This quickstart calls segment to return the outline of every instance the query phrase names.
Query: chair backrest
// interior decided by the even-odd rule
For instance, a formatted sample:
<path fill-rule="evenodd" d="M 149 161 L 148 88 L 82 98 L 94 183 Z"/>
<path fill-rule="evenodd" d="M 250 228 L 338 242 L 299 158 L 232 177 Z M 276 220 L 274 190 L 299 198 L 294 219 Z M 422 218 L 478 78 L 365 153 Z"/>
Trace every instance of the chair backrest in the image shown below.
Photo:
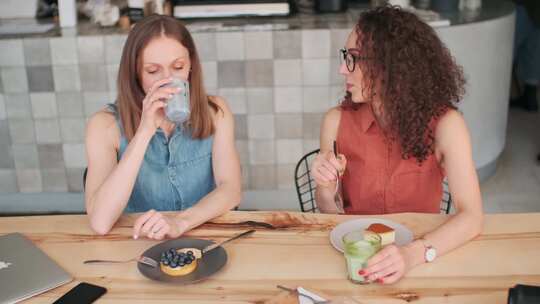
<path fill-rule="evenodd" d="M 308 153 L 301 158 L 297 164 L 295 170 L 295 184 L 301 211 L 304 212 L 319 212 L 315 199 L 315 191 L 316 185 L 310 173 L 311 164 L 320 149 L 317 149 Z M 441 202 L 441 208 L 440 206 L 441 213 L 450 214 L 452 199 L 446 178 L 443 182 L 443 196 Z"/>
<path fill-rule="evenodd" d="M 87 172 L 88 168 L 85 168 L 83 175 L 83 192 L 85 189 L 86 184 Z"/>

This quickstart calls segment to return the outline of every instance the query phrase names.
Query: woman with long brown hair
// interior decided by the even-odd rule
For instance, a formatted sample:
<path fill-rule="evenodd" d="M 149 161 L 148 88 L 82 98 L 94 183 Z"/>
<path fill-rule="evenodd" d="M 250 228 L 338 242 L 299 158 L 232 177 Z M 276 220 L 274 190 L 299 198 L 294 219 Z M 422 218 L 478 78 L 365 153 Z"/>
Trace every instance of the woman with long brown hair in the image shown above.
<path fill-rule="evenodd" d="M 446 223 L 404 247 L 388 246 L 372 257 L 362 274 L 370 280 L 385 283 L 394 283 L 414 266 L 430 261 L 470 240 L 481 232 L 483 215 L 481 195 L 472 156 L 469 134 L 464 120 L 456 106 L 464 94 L 464 79 L 462 71 L 431 27 L 420 20 L 413 14 L 391 6 L 384 6 L 362 13 L 341 52 L 342 62 L 339 72 L 345 77 L 347 93 L 341 105 L 329 110 L 323 120 L 320 139 L 321 151 L 312 165 L 311 171 L 317 184 L 316 201 L 321 211 L 326 213 L 375 214 L 406 212 L 439 213 L 443 179 L 447 178 L 456 213 L 450 217 Z M 338 178 L 342 183 L 343 207 L 334 198 Z M 334 140 L 339 154 L 335 157 Z"/>
<path fill-rule="evenodd" d="M 141 236 L 156 239 L 167 237 L 174 238 L 238 205 L 241 198 L 241 176 L 238 156 L 235 146 L 233 116 L 223 98 L 207 95 L 204 88 L 200 61 L 191 35 L 181 22 L 171 17 L 154 15 L 139 21 L 129 34 L 122 53 L 118 77 L 118 93 L 116 102 L 92 116 L 87 125 L 86 144 L 88 163 L 85 197 L 86 208 L 92 229 L 100 234 L 107 234 L 123 212 L 145 212 L 135 220 L 133 234 L 134 238 Z M 175 123 L 168 119 L 164 111 L 172 95 L 180 93 L 181 89 L 169 85 L 174 79 L 186 81 L 189 85 L 189 118 L 184 123 Z M 162 211 L 182 211 L 163 215 Z"/>

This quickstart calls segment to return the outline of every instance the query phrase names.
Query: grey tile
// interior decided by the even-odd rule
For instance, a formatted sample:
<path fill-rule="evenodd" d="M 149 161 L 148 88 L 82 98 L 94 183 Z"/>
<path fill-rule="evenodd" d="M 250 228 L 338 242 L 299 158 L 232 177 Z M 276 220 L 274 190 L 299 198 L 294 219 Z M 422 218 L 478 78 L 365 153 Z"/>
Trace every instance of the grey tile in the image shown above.
<path fill-rule="evenodd" d="M 330 84 L 330 61 L 327 59 L 306 59 L 302 61 L 303 85 L 322 86 L 326 86 Z"/>
<path fill-rule="evenodd" d="M 302 36 L 300 31 L 296 30 L 288 30 L 284 31 L 273 31 L 273 42 L 274 58 L 279 59 L 298 59 L 302 57 Z"/>
<path fill-rule="evenodd" d="M 245 165 L 249 164 L 250 159 L 249 158 L 249 145 L 247 140 L 236 140 L 235 145 L 236 143 L 236 148 L 238 152 L 240 161 L 241 165 Z"/>
<path fill-rule="evenodd" d="M 223 88 L 219 90 L 219 95 L 225 99 L 231 110 L 235 114 L 247 114 L 246 92 L 245 88 Z"/>
<path fill-rule="evenodd" d="M 295 165 L 293 164 L 281 164 L 277 166 L 277 188 L 280 189 L 294 189 L 294 175 Z"/>
<path fill-rule="evenodd" d="M 245 39 L 245 55 L 247 60 L 254 59 L 273 59 L 273 50 L 272 31 L 255 31 L 253 32 L 246 32 L 244 37 Z"/>
<path fill-rule="evenodd" d="M 85 64 L 79 66 L 80 77 L 81 85 L 83 91 L 105 91 L 108 89 L 107 80 L 107 73 L 104 65 L 96 64 Z"/>
<path fill-rule="evenodd" d="M 64 168 L 64 161 L 62 144 L 37 144 L 37 150 L 40 166 L 43 169 L 57 169 Z"/>
<path fill-rule="evenodd" d="M 85 134 L 85 120 L 81 118 L 60 118 L 60 126 L 62 142 L 66 143 L 69 142 L 84 142 Z"/>
<path fill-rule="evenodd" d="M 303 116 L 303 138 L 306 139 L 319 139 L 320 131 L 320 126 L 322 121 L 323 115 L 322 113 L 304 113 Z"/>
<path fill-rule="evenodd" d="M 252 165 L 250 168 L 250 172 L 249 185 L 250 189 L 255 190 L 267 190 L 276 189 L 276 165 Z"/>
<path fill-rule="evenodd" d="M 107 92 L 84 92 L 83 95 L 84 107 L 84 111 L 86 116 L 90 116 L 95 113 L 103 109 L 105 105 L 111 102 L 109 96 Z"/>
<path fill-rule="evenodd" d="M 69 143 L 67 144 L 63 144 L 64 159 L 66 168 L 83 168 L 87 167 L 86 156 L 85 145 L 81 143 L 75 144 L 77 143 Z"/>
<path fill-rule="evenodd" d="M 120 62 L 124 44 L 125 44 L 127 37 L 126 35 L 106 35 L 104 38 L 105 60 L 107 64 L 119 64 Z"/>
<path fill-rule="evenodd" d="M 18 192 L 17 181 L 16 175 L 14 169 L 4 169 L 0 168 L 0 193 L 11 193 Z"/>
<path fill-rule="evenodd" d="M 271 139 L 275 138 L 274 114 L 254 114 L 252 115 L 248 115 L 248 137 L 251 139 Z"/>
<path fill-rule="evenodd" d="M 26 193 L 41 192 L 42 190 L 42 182 L 41 177 L 40 170 L 36 169 L 22 169 L 16 171 L 18 185 L 20 192 Z"/>
<path fill-rule="evenodd" d="M 0 93 L 0 120 L 3 120 L 7 118 L 7 113 L 5 101 L 4 94 Z"/>
<path fill-rule="evenodd" d="M 202 62 L 202 70 L 204 83 L 206 88 L 217 88 L 218 86 L 218 69 L 217 62 L 215 61 L 205 61 L 207 62 Z"/>
<path fill-rule="evenodd" d="M 250 164 L 254 165 L 269 164 L 275 164 L 276 161 L 275 142 L 274 140 L 249 140 L 249 148 Z"/>
<path fill-rule="evenodd" d="M 273 86 L 274 75 L 273 72 L 273 60 L 252 60 L 250 61 L 246 61 L 245 66 L 246 70 L 246 74 L 245 78 L 246 82 L 246 86 L 251 87 L 256 87 Z"/>
<path fill-rule="evenodd" d="M 11 140 L 9 132 L 9 126 L 7 120 L 0 120 L 0 169 L 13 169 L 15 166 L 12 152 L 11 148 Z"/>
<path fill-rule="evenodd" d="M 30 93 L 30 101 L 31 101 L 33 117 L 36 118 L 52 118 L 57 117 L 56 95 L 53 93 L 47 92 L 49 93 Z"/>
<path fill-rule="evenodd" d="M 249 114 L 262 114 L 273 113 L 274 109 L 273 98 L 273 89 L 267 87 L 265 88 L 261 87 L 259 88 L 249 88 L 245 91 L 247 91 L 247 105 Z"/>
<path fill-rule="evenodd" d="M 13 144 L 12 147 L 13 156 L 15 163 L 15 167 L 17 170 L 22 169 L 39 169 L 39 165 L 37 148 L 36 144 Z"/>
<path fill-rule="evenodd" d="M 25 67 L 3 67 L 1 70 L 1 75 L 3 87 L 5 93 L 19 93 L 28 92 L 28 79 Z"/>
<path fill-rule="evenodd" d="M 298 113 L 296 114 L 276 114 L 275 119 L 276 134 L 276 138 L 281 139 L 288 139 L 303 138 L 303 118 L 302 114 Z"/>
<path fill-rule="evenodd" d="M 277 163 L 280 164 L 294 164 L 302 157 L 303 153 L 303 143 L 302 139 L 279 139 L 276 141 Z"/>
<path fill-rule="evenodd" d="M 104 47 L 104 41 L 103 36 L 77 36 L 78 55 L 79 63 L 99 63 L 103 64 L 105 62 Z"/>
<path fill-rule="evenodd" d="M 325 29 L 320 30 L 302 30 L 302 58 L 328 58 L 330 55 L 330 31 Z"/>
<path fill-rule="evenodd" d="M 5 100 L 5 104 L 7 112 L 7 117 L 11 119 L 12 118 L 31 118 L 31 108 L 28 94 L 5 94 L 4 96 Z"/>
<path fill-rule="evenodd" d="M 218 84 L 219 88 L 234 87 L 244 87 L 246 83 L 245 74 L 245 65 L 243 61 L 224 61 L 222 62 L 218 62 L 218 70 L 217 68 L 218 76 Z"/>
<path fill-rule="evenodd" d="M 59 92 L 72 91 L 81 91 L 81 83 L 79 73 L 79 69 L 78 65 L 68 65 L 66 66 L 53 66 L 53 72 L 55 91 Z"/>
<path fill-rule="evenodd" d="M 15 66 L 24 66 L 25 64 L 23 48 L 22 44 L 22 40 L 18 39 L 12 39 L 8 40 L 0 40 L 0 67 Z"/>
<path fill-rule="evenodd" d="M 76 39 L 73 37 L 64 37 L 60 38 L 50 38 L 50 46 L 52 62 L 53 65 L 73 65 L 78 64 L 78 56 Z"/>
<path fill-rule="evenodd" d="M 234 60 L 245 60 L 244 45 L 244 32 L 217 32 L 216 35 L 216 42 L 217 56 L 219 61 Z"/>
<path fill-rule="evenodd" d="M 36 142 L 39 143 L 60 143 L 61 141 L 59 125 L 57 119 L 36 119 L 34 122 L 35 126 Z"/>
<path fill-rule="evenodd" d="M 302 107 L 302 87 L 275 87 L 274 92 L 274 104 L 276 113 L 301 113 L 303 108 Z"/>
<path fill-rule="evenodd" d="M 25 61 L 27 66 L 49 66 L 52 64 L 49 40 L 48 38 L 29 38 L 23 40 L 24 51 Z"/>
<path fill-rule="evenodd" d="M 78 92 L 57 92 L 56 95 L 56 100 L 58 113 L 60 117 L 84 117 L 83 99 L 82 95 Z"/>
<path fill-rule="evenodd" d="M 329 97 L 329 88 L 326 86 L 322 86 L 320 87 L 304 87 L 303 94 L 303 108 L 304 112 L 309 113 L 319 113 L 328 111 Z"/>
<path fill-rule="evenodd" d="M 343 48 L 345 47 L 348 36 L 351 32 L 351 29 L 334 29 L 330 30 L 330 37 L 331 41 L 330 46 L 330 56 L 331 58 L 335 57 L 338 58 L 339 53 L 339 49 Z"/>
<path fill-rule="evenodd" d="M 118 75 L 119 65 L 107 65 L 106 68 L 107 77 L 107 81 L 108 87 L 110 91 L 116 91 L 117 89 L 117 79 Z"/>
<path fill-rule="evenodd" d="M 213 61 L 217 60 L 217 53 L 215 33 L 193 33 L 192 36 L 196 46 L 201 61 Z"/>
<path fill-rule="evenodd" d="M 11 142 L 14 143 L 32 143 L 36 142 L 34 130 L 34 125 L 33 121 L 29 118 L 22 119 L 14 118 L 9 120 L 9 127 Z"/>
<path fill-rule="evenodd" d="M 68 191 L 71 192 L 82 192 L 83 190 L 83 176 L 84 168 L 66 168 L 67 179 L 68 187 Z"/>
<path fill-rule="evenodd" d="M 285 59 L 281 60 L 274 60 L 274 84 L 277 86 L 301 86 L 303 82 L 302 77 L 302 61 L 298 59 Z"/>
<path fill-rule="evenodd" d="M 245 114 L 236 114 L 234 115 L 235 125 L 235 138 L 240 140 L 244 140 L 248 138 L 247 117 Z"/>
<path fill-rule="evenodd" d="M 28 78 L 28 84 L 30 92 L 54 91 L 54 80 L 51 66 L 27 66 L 26 70 Z"/>
<path fill-rule="evenodd" d="M 42 182 L 42 187 L 44 192 L 66 192 L 68 189 L 67 181 L 66 172 L 65 168 L 61 168 L 59 169 L 45 169 L 41 170 Z"/>

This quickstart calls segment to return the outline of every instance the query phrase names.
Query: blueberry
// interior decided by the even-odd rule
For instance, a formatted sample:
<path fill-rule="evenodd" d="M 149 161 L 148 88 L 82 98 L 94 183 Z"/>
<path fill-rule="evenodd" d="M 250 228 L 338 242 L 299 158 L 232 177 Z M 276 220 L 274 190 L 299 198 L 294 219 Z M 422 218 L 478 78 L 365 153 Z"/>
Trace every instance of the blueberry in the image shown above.
<path fill-rule="evenodd" d="M 181 257 L 183 257 L 187 255 L 183 252 L 180 252 L 179 255 Z"/>
<path fill-rule="evenodd" d="M 185 265 L 186 264 L 181 262 L 177 265 L 179 265 L 179 267 L 184 267 Z"/>
<path fill-rule="evenodd" d="M 168 265 L 170 264 L 170 261 L 166 259 L 162 261 L 163 264 L 167 266 Z"/>
<path fill-rule="evenodd" d="M 187 255 L 192 256 L 194 255 L 193 251 L 189 250 L 188 252 L 187 250 Z"/>
<path fill-rule="evenodd" d="M 185 261 L 185 264 L 189 265 L 190 264 L 194 261 L 190 259 L 189 259 Z"/>
<path fill-rule="evenodd" d="M 178 264 L 174 262 L 173 261 L 170 265 L 170 267 L 175 268 L 179 265 Z"/>

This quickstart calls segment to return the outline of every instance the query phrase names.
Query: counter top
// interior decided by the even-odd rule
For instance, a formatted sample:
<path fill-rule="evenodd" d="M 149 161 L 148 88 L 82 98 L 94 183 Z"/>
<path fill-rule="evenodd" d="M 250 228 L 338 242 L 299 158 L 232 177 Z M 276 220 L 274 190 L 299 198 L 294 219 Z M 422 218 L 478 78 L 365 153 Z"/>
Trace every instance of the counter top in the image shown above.
<path fill-rule="evenodd" d="M 326 14 L 310 14 L 300 13 L 286 17 L 261 17 L 239 18 L 219 18 L 184 20 L 191 32 L 223 32 L 256 31 L 298 30 L 321 29 L 351 29 L 360 13 L 370 7 L 365 4 L 355 4 L 344 13 Z M 483 2 L 482 8 L 477 11 L 458 11 L 450 13 L 441 14 L 442 19 L 448 19 L 451 26 L 485 21 L 505 16 L 513 12 L 514 8 L 513 3 L 507 0 L 490 0 Z M 36 37 L 82 36 L 101 35 L 126 34 L 128 32 L 117 27 L 101 27 L 88 21 L 82 21 L 76 28 L 68 29 L 63 29 L 56 27 L 44 33 L 36 34 L 16 34 L 0 32 L 0 39 Z M 4 20 L 0 22 L 0 27 L 11 22 L 28 23 L 32 22 L 22 22 L 18 20 Z"/>

